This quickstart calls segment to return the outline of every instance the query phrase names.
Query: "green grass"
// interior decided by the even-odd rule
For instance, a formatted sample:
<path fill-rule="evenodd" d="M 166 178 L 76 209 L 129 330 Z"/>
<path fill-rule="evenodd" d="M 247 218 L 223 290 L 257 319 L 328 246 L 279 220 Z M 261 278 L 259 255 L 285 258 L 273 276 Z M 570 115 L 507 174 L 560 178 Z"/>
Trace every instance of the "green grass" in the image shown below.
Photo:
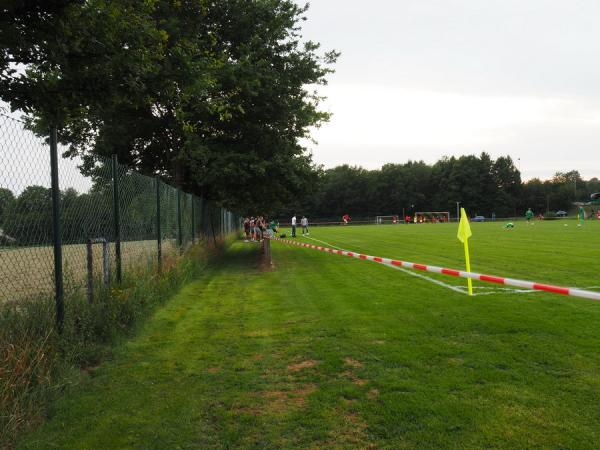
<path fill-rule="evenodd" d="M 389 448 L 594 448 L 600 440 L 600 303 L 543 293 L 501 294 L 470 297 L 380 265 L 274 242 L 273 246 L 274 271 L 260 271 L 254 244 L 236 243 L 226 257 L 175 296 L 146 323 L 139 335 L 118 349 L 113 360 L 90 372 L 90 377 L 55 404 L 48 421 L 21 443 L 23 448 Z M 473 224 L 473 270 L 586 287 L 597 283 L 600 225 L 591 223 L 580 229 L 551 222 L 503 231 L 500 224 Z M 339 246 L 372 254 L 458 268 L 463 260 L 455 226 L 445 225 L 313 228 L 313 236 Z"/>

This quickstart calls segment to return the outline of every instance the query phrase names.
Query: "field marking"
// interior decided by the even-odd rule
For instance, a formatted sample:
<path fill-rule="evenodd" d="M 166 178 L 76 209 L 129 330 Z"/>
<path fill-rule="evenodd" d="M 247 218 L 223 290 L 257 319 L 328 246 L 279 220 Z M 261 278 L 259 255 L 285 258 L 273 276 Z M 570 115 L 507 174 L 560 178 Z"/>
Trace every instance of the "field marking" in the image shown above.
<path fill-rule="evenodd" d="M 342 248 L 329 243 L 312 237 L 303 235 L 302 237 L 309 239 L 325 244 L 330 247 L 333 248 L 340 250 L 346 250 Z"/>
<path fill-rule="evenodd" d="M 420 278 L 438 285 L 445 288 L 467 295 L 468 291 L 466 287 L 452 285 L 417 272 L 412 271 L 412 270 L 396 266 L 385 266 L 387 267 L 401 271 L 415 277 Z M 474 292 L 472 296 L 490 295 L 504 293 L 511 293 L 515 294 L 524 293 L 529 293 L 542 292 L 531 289 L 520 289 L 501 287 L 474 286 L 474 289 L 479 290 L 487 290 L 487 292 Z M 334 245 L 330 243 L 310 236 L 302 235 L 301 237 L 316 241 L 338 250 L 348 251 L 348 250 Z M 595 287 L 591 287 L 586 289 L 597 288 Z"/>
<path fill-rule="evenodd" d="M 451 285 L 439 280 L 434 279 L 425 275 L 400 267 L 394 266 L 385 266 L 398 270 L 415 277 L 420 278 L 438 285 L 462 294 L 466 293 L 464 289 L 458 286 Z M 324 244 L 330 247 L 335 249 L 347 251 L 347 250 L 324 241 L 308 236 L 302 236 L 302 237 L 314 240 Z"/>

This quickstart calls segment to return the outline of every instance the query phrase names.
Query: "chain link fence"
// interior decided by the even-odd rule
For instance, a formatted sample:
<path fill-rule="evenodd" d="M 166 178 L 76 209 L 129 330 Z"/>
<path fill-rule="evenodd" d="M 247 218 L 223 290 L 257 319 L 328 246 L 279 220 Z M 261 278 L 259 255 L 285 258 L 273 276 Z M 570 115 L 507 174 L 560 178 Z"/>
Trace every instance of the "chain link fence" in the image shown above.
<path fill-rule="evenodd" d="M 179 254 L 198 239 L 213 242 L 239 229 L 239 218 L 206 200 L 172 187 L 159 179 L 142 175 L 110 158 L 95 157 L 93 167 L 82 170 L 82 160 L 61 158 L 64 147 L 54 146 L 57 156 L 56 172 L 59 190 L 53 193 L 51 173 L 52 142 L 34 135 L 20 120 L 0 114 L 0 247 L 0 303 L 34 297 L 61 296 L 59 284 L 63 283 L 65 295 L 89 291 L 92 280 L 103 280 L 107 283 L 120 281 L 122 274 L 143 270 L 160 270 L 164 259 Z M 59 207 L 58 214 L 53 216 L 53 196 L 56 192 Z M 58 242 L 63 262 L 55 261 L 55 247 Z M 57 269 L 61 282 L 57 282 Z"/>

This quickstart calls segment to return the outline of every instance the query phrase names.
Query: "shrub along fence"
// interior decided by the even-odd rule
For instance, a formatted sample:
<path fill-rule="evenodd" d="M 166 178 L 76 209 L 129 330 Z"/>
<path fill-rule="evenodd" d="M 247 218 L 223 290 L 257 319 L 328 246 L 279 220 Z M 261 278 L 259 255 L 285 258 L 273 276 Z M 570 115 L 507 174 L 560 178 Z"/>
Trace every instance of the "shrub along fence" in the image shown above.
<path fill-rule="evenodd" d="M 60 331 L 64 318 L 65 296 L 84 290 L 91 302 L 95 291 L 101 284 L 120 283 L 124 272 L 146 267 L 160 271 L 165 262 L 199 239 L 216 242 L 228 234 L 239 229 L 240 221 L 236 215 L 206 200 L 169 185 L 158 178 L 142 175 L 112 158 L 95 157 L 93 162 L 61 157 L 64 150 L 57 142 L 56 130 L 51 131 L 48 140 L 39 138 L 25 128 L 22 121 L 0 114 L 0 251 L 0 303 L 53 295 L 56 301 L 56 320 Z"/>

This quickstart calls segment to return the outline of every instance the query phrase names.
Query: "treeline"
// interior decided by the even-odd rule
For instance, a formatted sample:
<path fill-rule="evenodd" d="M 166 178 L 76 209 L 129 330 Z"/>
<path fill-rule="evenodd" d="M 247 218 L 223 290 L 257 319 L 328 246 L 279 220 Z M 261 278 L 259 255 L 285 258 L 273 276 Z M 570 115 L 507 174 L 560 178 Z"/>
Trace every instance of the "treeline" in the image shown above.
<path fill-rule="evenodd" d="M 558 210 L 571 211 L 575 201 L 589 201 L 591 193 L 600 192 L 600 179 L 583 180 L 578 171 L 558 172 L 549 180 L 541 180 L 536 178 L 523 182 L 519 171 L 510 156 L 503 156 L 494 160 L 485 152 L 478 156 L 445 157 L 432 165 L 419 161 L 410 161 L 404 164 L 386 164 L 381 169 L 369 170 L 359 167 L 344 165 L 320 172 L 305 201 L 294 205 L 295 212 L 301 212 L 316 217 L 339 217 L 345 213 L 356 216 L 367 216 L 409 213 L 420 211 L 449 211 L 454 217 L 457 201 L 466 208 L 471 216 L 478 215 L 504 217 L 521 216 L 529 206 L 537 213 L 552 214 Z M 293 210 L 284 212 L 286 216 Z"/>
<path fill-rule="evenodd" d="M 51 243 L 53 230 L 51 192 L 49 188 L 34 185 L 26 188 L 17 196 L 7 189 L 0 189 L 0 228 L 4 237 L 0 239 L 0 245 L 38 245 Z M 82 194 L 73 189 L 61 190 L 61 226 L 64 243 L 83 243 L 89 238 L 105 237 L 111 239 L 114 234 L 112 204 L 112 190 L 96 188 Z M 148 192 L 129 191 L 133 194 L 126 199 L 126 207 L 121 207 L 122 236 L 126 239 L 142 240 L 155 237 L 155 198 L 152 189 Z"/>
<path fill-rule="evenodd" d="M 26 188 L 17 195 L 7 188 L 0 188 L 0 246 L 13 245 L 42 245 L 51 243 L 53 234 L 51 189 L 41 186 L 33 185 Z M 114 238 L 114 217 L 112 184 L 110 180 L 98 178 L 89 192 L 81 193 L 71 188 L 61 191 L 61 216 L 60 220 L 63 242 L 67 244 L 84 243 L 90 238 Z M 119 204 L 121 237 L 123 241 L 156 239 L 156 188 L 152 179 L 133 173 L 120 176 L 119 182 L 120 190 Z M 220 217 L 213 204 L 198 199 L 194 200 L 189 195 L 181 194 L 182 231 L 184 239 L 191 237 L 192 215 L 193 213 L 196 232 L 208 232 L 211 226 L 218 229 Z M 175 188 L 162 183 L 160 197 L 161 219 L 161 233 L 164 239 L 175 239 L 178 233 L 177 218 L 177 192 Z M 190 205 L 195 200 L 195 209 Z"/>

